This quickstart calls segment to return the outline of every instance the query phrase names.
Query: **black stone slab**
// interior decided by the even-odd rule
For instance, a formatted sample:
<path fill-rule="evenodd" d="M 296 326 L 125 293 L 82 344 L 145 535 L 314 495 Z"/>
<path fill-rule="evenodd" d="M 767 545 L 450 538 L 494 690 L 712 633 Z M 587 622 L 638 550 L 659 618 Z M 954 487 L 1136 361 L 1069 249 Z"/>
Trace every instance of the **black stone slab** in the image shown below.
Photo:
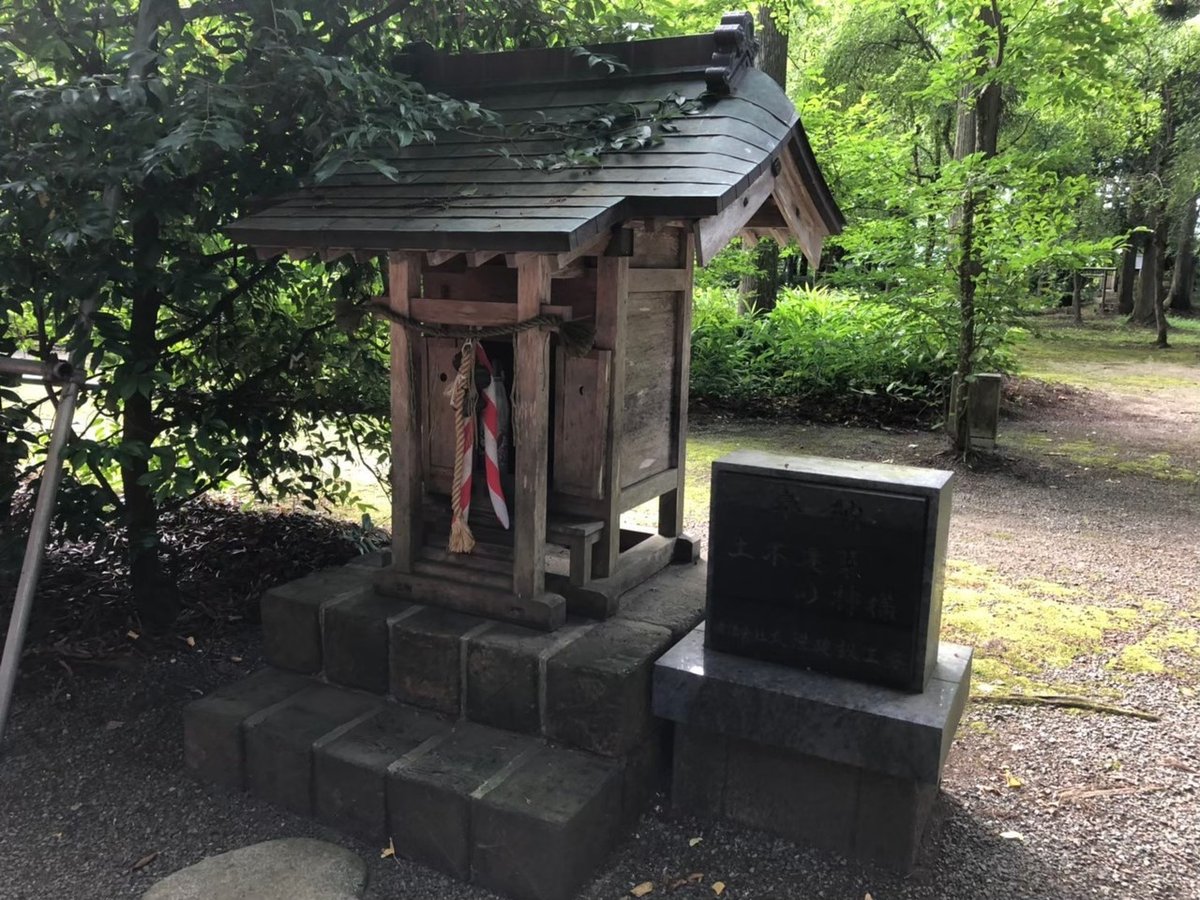
<path fill-rule="evenodd" d="M 397 700 L 449 715 L 459 715 L 462 705 L 462 683 L 465 659 L 465 645 L 471 636 L 478 634 L 495 624 L 482 618 L 435 607 L 424 607 L 412 615 L 401 615 L 390 621 L 390 692 Z"/>
<path fill-rule="evenodd" d="M 245 760 L 242 730 L 242 724 L 249 716 L 296 694 L 312 682 L 302 675 L 266 668 L 238 681 L 221 687 L 212 693 L 189 704 L 184 710 L 184 758 L 186 767 L 203 780 L 235 790 L 245 789 Z"/>
<path fill-rule="evenodd" d="M 664 654 L 654 667 L 654 714 L 693 727 L 783 748 L 893 776 L 936 784 L 969 694 L 972 650 L 965 647 L 942 642 L 938 663 L 924 693 L 917 694 L 724 653 L 704 646 L 703 628 L 698 628 Z"/>
<path fill-rule="evenodd" d="M 383 845 L 387 841 L 386 778 L 389 766 L 429 740 L 450 730 L 451 723 L 436 714 L 394 704 L 379 707 L 375 715 L 319 738 L 314 745 L 315 810 L 319 819 L 341 830 Z"/>
<path fill-rule="evenodd" d="M 621 814 L 621 773 L 618 763 L 575 751 L 544 747 L 489 790 L 478 792 L 472 803 L 472 881 L 497 892 L 527 900 L 570 900 L 579 886 L 591 876 L 612 848 Z"/>
<path fill-rule="evenodd" d="M 680 725 L 676 733 L 671 813 L 697 818 L 706 822 L 725 820 L 768 831 L 804 845 L 820 847 L 847 857 L 885 866 L 905 874 L 911 870 L 930 822 L 938 786 L 894 777 L 772 746 Z"/>
<path fill-rule="evenodd" d="M 544 735 L 573 747 L 608 756 L 624 755 L 648 735 L 651 723 L 650 700 L 651 667 L 654 661 L 672 642 L 671 632 L 664 627 L 612 617 L 550 657 L 547 663 Z"/>
<path fill-rule="evenodd" d="M 953 472 L 809 457 L 786 457 L 740 450 L 713 463 L 706 621 L 708 643 L 713 649 L 919 692 L 935 664 Z"/>
<path fill-rule="evenodd" d="M 312 750 L 314 741 L 377 707 L 379 701 L 374 698 L 323 685 L 318 685 L 306 689 L 280 704 L 252 716 L 243 723 L 246 754 L 247 783 L 251 792 L 280 806 L 298 813 L 309 815 L 313 812 L 312 781 Z"/>
<path fill-rule="evenodd" d="M 504 777 L 514 764 L 537 751 L 539 744 L 535 739 L 467 722 L 460 722 L 445 738 L 422 753 L 403 758 L 390 766 L 387 783 L 387 804 L 390 833 L 398 854 L 466 881 L 470 875 L 471 835 L 470 822 L 472 797 L 479 790 Z"/>
<path fill-rule="evenodd" d="M 261 596 L 260 607 L 265 657 L 270 664 L 279 668 L 314 675 L 322 669 L 321 611 L 327 605 L 372 591 L 372 571 L 364 567 L 346 566 L 322 570 L 268 590 Z"/>
<path fill-rule="evenodd" d="M 389 691 L 389 619 L 411 608 L 412 604 L 368 591 L 328 606 L 323 614 L 323 643 L 325 678 L 334 683 L 382 694 Z"/>

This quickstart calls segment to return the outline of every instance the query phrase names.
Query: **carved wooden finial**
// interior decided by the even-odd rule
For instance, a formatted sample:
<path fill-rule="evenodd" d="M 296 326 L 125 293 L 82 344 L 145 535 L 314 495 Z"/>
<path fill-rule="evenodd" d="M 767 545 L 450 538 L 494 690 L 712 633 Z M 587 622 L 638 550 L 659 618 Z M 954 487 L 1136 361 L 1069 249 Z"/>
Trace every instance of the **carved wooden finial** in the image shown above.
<path fill-rule="evenodd" d="M 714 33 L 715 48 L 711 63 L 705 73 L 708 91 L 724 94 L 729 93 L 737 73 L 745 67 L 752 66 L 757 49 L 757 44 L 754 38 L 754 19 L 749 11 L 725 14 Z"/>

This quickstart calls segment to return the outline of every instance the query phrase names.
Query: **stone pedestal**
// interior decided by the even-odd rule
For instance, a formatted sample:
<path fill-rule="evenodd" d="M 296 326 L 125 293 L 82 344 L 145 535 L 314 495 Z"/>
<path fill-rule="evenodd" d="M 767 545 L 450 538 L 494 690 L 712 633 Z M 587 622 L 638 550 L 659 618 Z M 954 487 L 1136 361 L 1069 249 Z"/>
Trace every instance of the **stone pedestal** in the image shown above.
<path fill-rule="evenodd" d="M 704 626 L 697 627 L 655 664 L 653 693 L 655 714 L 676 723 L 672 801 L 675 811 L 705 819 L 721 818 L 773 832 L 787 838 L 902 871 L 911 869 L 930 817 L 946 755 L 968 698 L 972 650 L 943 642 L 925 692 L 915 694 L 718 652 L 704 647 Z"/>
<path fill-rule="evenodd" d="M 615 616 L 604 621 L 578 620 L 549 633 L 377 595 L 370 581 L 377 568 L 362 564 L 327 570 L 268 591 L 262 599 L 266 657 L 271 667 L 195 701 L 184 711 L 185 763 L 198 777 L 231 789 L 244 790 L 385 847 L 390 838 L 398 854 L 520 900 L 568 900 L 633 824 L 664 780 L 669 728 L 650 713 L 653 660 L 698 623 L 704 607 L 705 568 L 687 563 L 671 566 L 621 597 Z"/>

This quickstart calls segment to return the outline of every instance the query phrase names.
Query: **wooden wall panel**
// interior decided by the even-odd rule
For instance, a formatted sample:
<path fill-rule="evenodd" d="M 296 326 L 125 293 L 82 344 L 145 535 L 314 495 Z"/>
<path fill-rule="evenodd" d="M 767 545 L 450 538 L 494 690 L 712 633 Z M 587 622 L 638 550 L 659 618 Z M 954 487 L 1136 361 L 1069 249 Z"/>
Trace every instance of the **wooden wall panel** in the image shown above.
<path fill-rule="evenodd" d="M 557 356 L 554 439 L 555 443 L 553 485 L 556 492 L 577 497 L 600 499 L 604 496 L 604 433 L 608 423 L 609 398 L 612 352 L 607 350 L 594 350 L 585 357 L 571 357 L 560 350 Z"/>
<path fill-rule="evenodd" d="M 672 467 L 678 395 L 674 377 L 677 369 L 677 345 L 675 337 L 682 293 L 677 292 L 631 293 L 628 302 L 626 342 L 623 429 L 621 447 L 620 486 L 624 488 Z"/>
<path fill-rule="evenodd" d="M 437 486 L 452 484 L 455 453 L 455 415 L 448 395 L 456 375 L 453 359 L 460 349 L 459 341 L 447 338 L 426 338 L 425 343 L 425 369 L 422 396 L 426 398 L 424 424 L 425 471 Z"/>

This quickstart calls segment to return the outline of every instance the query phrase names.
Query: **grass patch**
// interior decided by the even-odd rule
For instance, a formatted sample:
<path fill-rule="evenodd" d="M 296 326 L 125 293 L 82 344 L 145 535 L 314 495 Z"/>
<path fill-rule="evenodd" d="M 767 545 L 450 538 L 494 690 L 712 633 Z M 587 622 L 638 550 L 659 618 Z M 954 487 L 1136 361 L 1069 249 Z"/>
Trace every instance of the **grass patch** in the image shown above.
<path fill-rule="evenodd" d="M 1128 457 L 1117 448 L 1103 445 L 1086 439 L 1066 441 L 1058 441 L 1048 436 L 1015 433 L 1010 437 L 1012 441 L 1026 449 L 1044 455 L 1064 458 L 1082 467 L 1106 469 L 1123 474 L 1148 477 L 1163 481 L 1191 484 L 1200 482 L 1200 472 L 1176 464 L 1170 453 L 1156 453 L 1141 457 Z"/>
<path fill-rule="evenodd" d="M 1200 384 L 1200 366 L 1193 377 L 1179 367 L 1195 365 L 1200 347 L 1200 319 L 1174 319 L 1169 333 L 1170 349 L 1161 350 L 1154 348 L 1154 333 L 1152 329 L 1128 325 L 1122 317 L 1089 320 L 1079 327 L 1062 315 L 1052 314 L 1034 321 L 1034 329 L 1016 336 L 1015 343 L 1019 374 L 1026 377 L 1083 387 L 1103 387 L 1139 391 L 1193 388 Z"/>

